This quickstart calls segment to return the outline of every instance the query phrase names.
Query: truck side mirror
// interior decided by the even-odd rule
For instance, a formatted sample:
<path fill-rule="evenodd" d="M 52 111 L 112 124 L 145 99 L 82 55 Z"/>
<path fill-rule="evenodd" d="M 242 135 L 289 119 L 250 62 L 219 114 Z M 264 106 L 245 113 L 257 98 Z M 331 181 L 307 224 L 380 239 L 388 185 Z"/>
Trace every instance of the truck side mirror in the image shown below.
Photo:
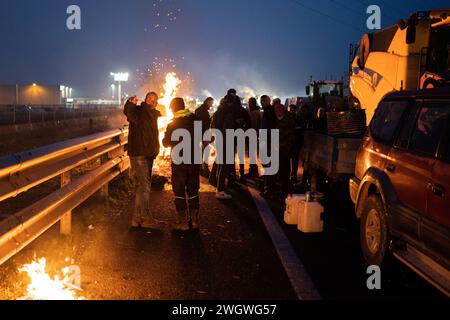
<path fill-rule="evenodd" d="M 406 43 L 409 44 L 414 44 L 416 41 L 416 26 L 410 26 L 407 28 L 406 37 Z"/>
<path fill-rule="evenodd" d="M 305 91 L 307 96 L 309 96 L 311 92 L 310 90 L 310 86 L 306 86 Z"/>
<path fill-rule="evenodd" d="M 397 23 L 398 28 L 403 31 L 407 26 L 406 22 L 402 19 L 400 19 Z"/>

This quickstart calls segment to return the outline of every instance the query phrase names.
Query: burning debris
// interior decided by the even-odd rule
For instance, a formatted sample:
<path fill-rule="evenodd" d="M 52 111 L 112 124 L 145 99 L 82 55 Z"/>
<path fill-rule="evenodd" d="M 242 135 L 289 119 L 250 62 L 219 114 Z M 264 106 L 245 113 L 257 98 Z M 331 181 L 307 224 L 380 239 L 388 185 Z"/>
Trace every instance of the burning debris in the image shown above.
<path fill-rule="evenodd" d="M 26 273 L 30 280 L 30 282 L 27 287 L 27 294 L 18 300 L 84 300 L 84 297 L 80 294 L 82 290 L 80 287 L 80 276 L 79 267 L 75 266 L 67 267 L 63 268 L 60 273 L 62 277 L 61 279 L 59 275 L 52 276 L 46 272 L 47 262 L 45 258 L 43 258 L 26 265 L 19 269 L 20 272 Z"/>

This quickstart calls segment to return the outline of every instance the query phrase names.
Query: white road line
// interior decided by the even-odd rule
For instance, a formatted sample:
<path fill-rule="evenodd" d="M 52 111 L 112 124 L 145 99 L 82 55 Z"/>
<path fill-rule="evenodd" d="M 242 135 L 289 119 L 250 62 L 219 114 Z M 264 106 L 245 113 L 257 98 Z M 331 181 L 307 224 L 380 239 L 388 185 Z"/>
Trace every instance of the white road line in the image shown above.
<path fill-rule="evenodd" d="M 295 252 L 286 236 L 278 223 L 265 199 L 261 197 L 258 190 L 254 187 L 249 185 L 248 189 L 253 199 L 261 217 L 270 236 L 280 259 L 282 263 L 293 288 L 299 300 L 320 300 L 321 297 L 305 268 Z"/>

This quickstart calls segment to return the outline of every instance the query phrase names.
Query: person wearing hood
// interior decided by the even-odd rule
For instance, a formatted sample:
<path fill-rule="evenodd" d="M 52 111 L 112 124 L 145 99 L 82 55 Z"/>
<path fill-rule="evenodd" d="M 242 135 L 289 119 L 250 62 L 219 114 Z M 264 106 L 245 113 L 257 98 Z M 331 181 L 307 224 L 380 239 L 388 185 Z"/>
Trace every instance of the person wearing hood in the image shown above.
<path fill-rule="evenodd" d="M 161 115 L 156 108 L 158 101 L 158 94 L 151 92 L 147 94 L 145 101 L 139 105 L 136 96 L 131 97 L 126 103 L 124 108 L 124 112 L 129 123 L 128 150 L 128 154 L 130 158 L 136 186 L 135 206 L 132 221 L 132 227 L 157 228 L 164 223 L 155 219 L 150 209 L 150 201 L 151 183 L 153 164 L 160 151 L 158 124 L 158 119 Z"/>
<path fill-rule="evenodd" d="M 197 119 L 189 110 L 185 109 L 185 101 L 181 98 L 176 98 L 171 101 L 170 107 L 174 115 L 174 119 L 167 127 L 163 140 L 163 145 L 167 148 L 172 148 L 181 142 L 172 140 L 172 135 L 176 130 L 181 129 L 185 130 L 190 133 L 191 141 L 191 157 L 187 163 L 175 164 L 172 157 L 172 186 L 175 197 L 176 217 L 173 229 L 181 231 L 188 231 L 190 228 L 189 223 L 191 223 L 192 229 L 197 230 L 199 227 L 199 211 L 200 165 L 195 164 L 194 153 L 195 144 L 193 140 L 194 134 L 194 126 Z M 183 157 L 182 153 L 180 156 Z"/>

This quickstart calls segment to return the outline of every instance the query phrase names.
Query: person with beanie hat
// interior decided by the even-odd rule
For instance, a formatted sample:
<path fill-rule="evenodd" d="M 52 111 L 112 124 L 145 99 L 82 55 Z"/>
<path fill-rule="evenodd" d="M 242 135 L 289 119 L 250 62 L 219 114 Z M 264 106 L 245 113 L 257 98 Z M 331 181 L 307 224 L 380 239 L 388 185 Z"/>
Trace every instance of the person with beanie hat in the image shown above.
<path fill-rule="evenodd" d="M 173 154 L 172 157 L 172 186 L 175 197 L 175 202 L 176 212 L 175 223 L 173 229 L 181 231 L 188 231 L 190 227 L 189 223 L 191 223 L 192 229 L 197 230 L 199 227 L 199 211 L 200 207 L 199 202 L 200 176 L 200 165 L 195 164 L 194 154 L 195 142 L 193 142 L 195 121 L 197 120 L 194 115 L 189 110 L 185 109 L 185 101 L 181 98 L 176 98 L 171 101 L 170 107 L 174 115 L 174 119 L 168 126 L 163 139 L 163 145 L 167 148 L 176 146 L 179 142 L 172 139 L 172 135 L 176 130 L 181 129 L 187 130 L 191 137 L 191 158 L 179 164 L 174 163 Z"/>

